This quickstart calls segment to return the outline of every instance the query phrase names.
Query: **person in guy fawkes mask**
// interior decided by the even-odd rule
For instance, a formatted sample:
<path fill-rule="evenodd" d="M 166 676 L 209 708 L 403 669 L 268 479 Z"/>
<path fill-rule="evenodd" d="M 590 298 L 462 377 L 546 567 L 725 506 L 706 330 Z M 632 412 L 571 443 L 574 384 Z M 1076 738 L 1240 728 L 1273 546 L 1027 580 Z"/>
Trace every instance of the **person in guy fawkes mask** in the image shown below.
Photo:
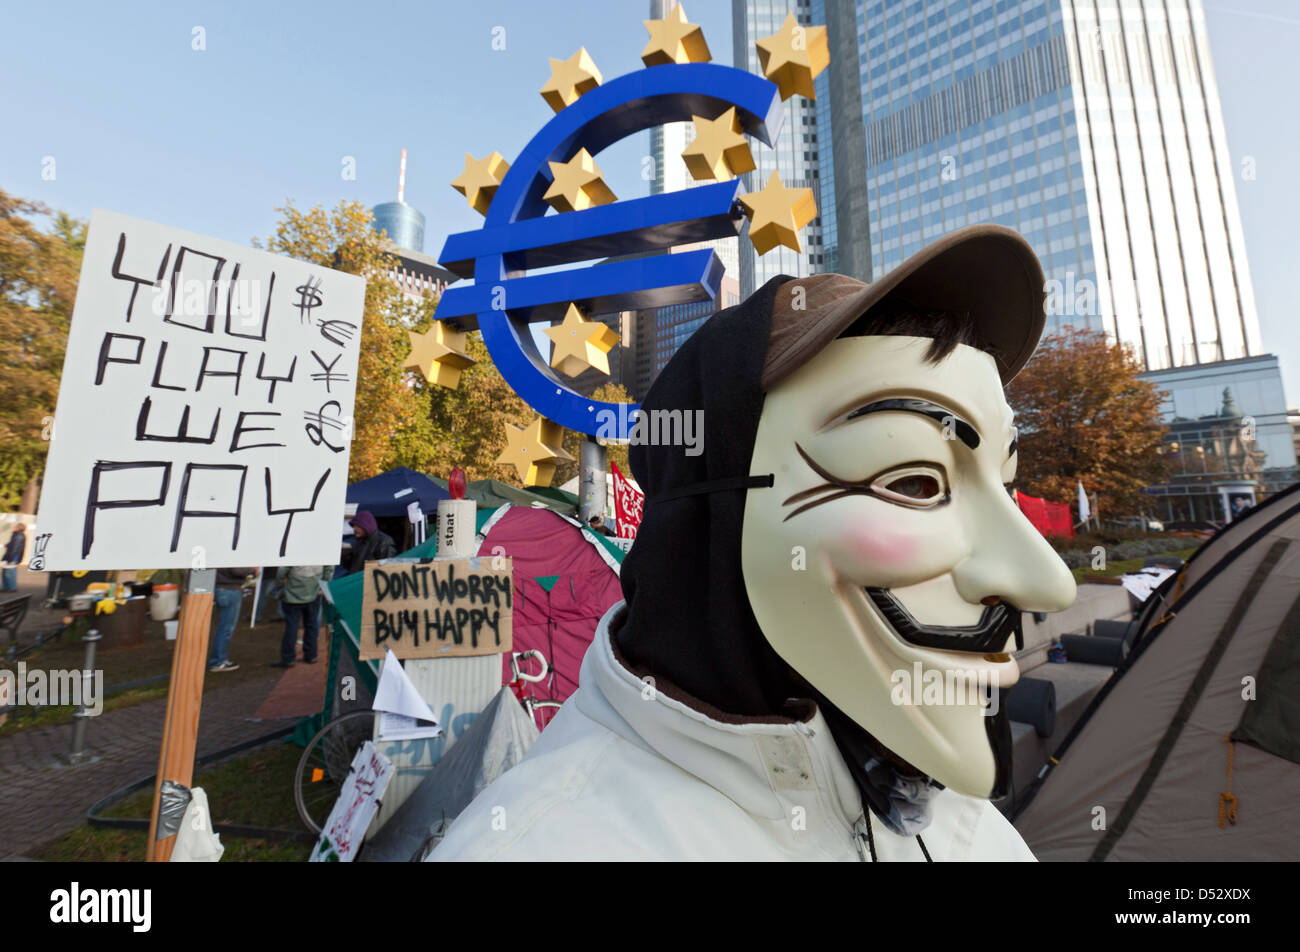
<path fill-rule="evenodd" d="M 1043 272 L 1032 249 L 1015 231 L 978 225 L 949 235 L 870 285 L 839 275 L 773 279 L 739 306 L 717 314 L 683 345 L 654 383 L 643 408 L 703 412 L 704 452 L 689 456 L 681 446 L 633 445 L 629 461 L 648 498 L 643 520 L 621 572 L 625 600 L 605 614 L 583 662 L 581 684 L 522 763 L 485 790 L 457 819 L 431 859 L 730 859 L 1031 860 L 1033 855 L 988 798 L 1002 795 L 1009 767 L 1011 734 L 997 696 L 1019 676 L 1013 651 L 1022 611 L 1060 611 L 1075 598 L 1073 577 L 1005 491 L 1017 463 L 1016 431 L 1001 388 L 1027 363 L 1044 326 Z"/>

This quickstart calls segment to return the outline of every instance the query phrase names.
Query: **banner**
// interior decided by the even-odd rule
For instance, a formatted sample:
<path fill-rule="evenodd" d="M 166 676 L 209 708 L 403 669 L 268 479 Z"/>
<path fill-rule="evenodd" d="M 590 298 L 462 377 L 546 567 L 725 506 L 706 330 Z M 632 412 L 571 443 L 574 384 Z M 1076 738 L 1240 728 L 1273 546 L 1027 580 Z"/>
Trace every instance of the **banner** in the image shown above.
<path fill-rule="evenodd" d="M 615 510 L 618 537 L 629 539 L 635 538 L 644 510 L 645 495 L 631 484 L 615 463 L 611 460 L 615 501 Z"/>
<path fill-rule="evenodd" d="M 390 648 L 399 659 L 456 657 L 499 654 L 511 651 L 513 580 L 511 559 L 502 557 L 430 560 L 418 562 L 366 562 L 365 567 L 359 655 L 362 660 L 384 657 Z"/>
<path fill-rule="evenodd" d="M 1015 495 L 1018 507 L 1043 536 L 1059 536 L 1067 538 L 1074 538 L 1074 530 L 1070 505 L 1054 503 L 1016 491 Z"/>
<path fill-rule="evenodd" d="M 252 565 L 333 564 L 339 558 L 339 516 L 344 505 L 365 287 L 363 278 L 99 209 L 91 219 L 61 380 L 30 567 L 34 570 L 193 568 Z"/>

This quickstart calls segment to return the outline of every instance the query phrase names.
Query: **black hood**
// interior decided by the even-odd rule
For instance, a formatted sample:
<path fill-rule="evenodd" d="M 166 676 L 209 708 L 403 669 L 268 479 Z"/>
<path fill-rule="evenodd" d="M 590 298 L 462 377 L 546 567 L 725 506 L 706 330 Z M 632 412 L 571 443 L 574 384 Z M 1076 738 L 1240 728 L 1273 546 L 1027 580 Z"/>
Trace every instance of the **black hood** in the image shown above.
<path fill-rule="evenodd" d="M 660 373 L 642 405 L 644 415 L 663 409 L 703 413 L 703 452 L 692 457 L 683 446 L 631 445 L 629 456 L 632 471 L 647 498 L 636 540 L 621 567 L 621 582 L 628 609 L 613 639 L 623 658 L 638 670 L 674 686 L 726 714 L 749 717 L 781 715 L 786 700 L 796 694 L 788 667 L 765 640 L 749 603 L 742 574 L 741 542 L 746 490 L 735 489 L 689 495 L 664 501 L 656 498 L 670 491 L 710 481 L 747 476 L 763 402 L 760 382 L 777 288 L 791 278 L 778 275 L 741 304 L 714 315 L 683 344 Z"/>
<path fill-rule="evenodd" d="M 819 706 L 864 800 L 878 817 L 888 822 L 898 777 L 921 777 L 804 681 L 771 647 L 752 612 L 743 578 L 741 540 L 747 492 L 765 492 L 742 487 L 700 492 L 702 484 L 732 480 L 740 483 L 748 474 L 764 396 L 760 382 L 777 290 L 791 277 L 778 275 L 741 304 L 716 314 L 686 341 L 660 373 L 642 405 L 643 414 L 661 411 L 703 412 L 703 452 L 692 457 L 684 446 L 631 445 L 630 466 L 648 500 L 635 542 L 621 567 L 621 583 L 628 608 L 611 624 L 614 647 L 621 661 L 638 675 L 654 677 L 656 688 L 720 720 L 804 720 L 811 716 L 810 699 Z M 685 488 L 698 491 L 664 499 Z"/>

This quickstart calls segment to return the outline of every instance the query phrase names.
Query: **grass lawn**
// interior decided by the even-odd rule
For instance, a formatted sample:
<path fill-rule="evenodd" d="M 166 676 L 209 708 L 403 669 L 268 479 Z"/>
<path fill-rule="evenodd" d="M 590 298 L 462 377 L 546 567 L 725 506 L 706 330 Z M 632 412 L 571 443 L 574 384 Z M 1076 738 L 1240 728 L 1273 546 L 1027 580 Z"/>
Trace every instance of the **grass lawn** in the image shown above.
<path fill-rule="evenodd" d="M 1140 557 L 1132 559 L 1107 562 L 1105 568 L 1101 570 L 1095 570 L 1090 567 L 1084 567 L 1071 569 L 1077 583 L 1085 582 L 1096 576 L 1117 577 L 1130 572 L 1136 572 L 1142 569 L 1146 558 Z M 1198 546 L 1193 546 L 1186 549 L 1165 553 L 1171 556 L 1176 556 L 1186 560 L 1197 550 Z"/>
<path fill-rule="evenodd" d="M 214 824 L 226 823 L 286 830 L 304 830 L 293 803 L 293 776 L 302 748 L 282 741 L 199 771 L 194 784 L 203 788 L 207 794 Z M 85 824 L 29 854 L 35 859 L 49 861 L 98 862 L 143 861 L 147 832 L 95 827 Z M 226 849 L 221 861 L 302 862 L 309 857 L 312 847 L 310 843 L 271 839 L 248 839 L 224 835 L 221 840 Z M 105 811 L 103 816 L 123 818 L 148 818 L 152 807 L 152 788 L 138 792 Z"/>

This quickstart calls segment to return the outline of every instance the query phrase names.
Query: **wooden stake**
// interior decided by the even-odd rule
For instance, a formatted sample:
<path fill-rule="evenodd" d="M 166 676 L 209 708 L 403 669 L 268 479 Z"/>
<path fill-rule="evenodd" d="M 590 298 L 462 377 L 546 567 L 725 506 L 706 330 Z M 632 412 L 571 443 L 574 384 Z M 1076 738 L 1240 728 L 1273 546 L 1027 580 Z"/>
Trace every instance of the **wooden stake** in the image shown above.
<path fill-rule="evenodd" d="M 192 571 L 189 588 L 182 602 L 177 639 L 175 644 L 165 720 L 148 835 L 146 859 L 150 862 L 168 862 L 175 843 L 174 835 L 159 842 L 156 838 L 159 816 L 161 785 L 165 779 L 190 787 L 193 780 L 193 771 L 203 687 L 206 672 L 215 581 L 215 570 Z"/>

